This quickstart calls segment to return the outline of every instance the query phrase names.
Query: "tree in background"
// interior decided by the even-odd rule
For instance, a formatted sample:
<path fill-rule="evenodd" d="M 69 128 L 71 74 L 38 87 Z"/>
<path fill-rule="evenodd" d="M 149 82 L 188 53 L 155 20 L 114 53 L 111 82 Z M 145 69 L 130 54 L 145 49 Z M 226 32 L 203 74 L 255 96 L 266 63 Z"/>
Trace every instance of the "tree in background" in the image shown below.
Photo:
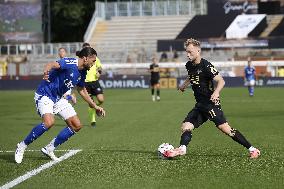
<path fill-rule="evenodd" d="M 74 42 L 83 41 L 83 37 L 94 12 L 95 8 L 95 0 L 57 0 L 53 1 L 50 1 L 51 5 L 51 42 Z"/>

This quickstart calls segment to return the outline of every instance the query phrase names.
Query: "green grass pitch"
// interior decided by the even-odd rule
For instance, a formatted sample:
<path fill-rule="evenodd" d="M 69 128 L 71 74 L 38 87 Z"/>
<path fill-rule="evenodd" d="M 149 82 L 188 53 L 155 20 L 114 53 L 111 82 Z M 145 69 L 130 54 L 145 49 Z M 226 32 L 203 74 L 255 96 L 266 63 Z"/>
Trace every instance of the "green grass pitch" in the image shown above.
<path fill-rule="evenodd" d="M 59 163 L 19 184 L 15 188 L 167 188 L 225 188 L 235 189 L 246 188 L 284 188 L 284 88 L 257 88 L 255 97 L 249 97 L 246 88 L 224 88 L 221 97 L 222 107 L 231 126 L 241 131 L 252 144 L 260 149 L 262 154 L 258 160 L 250 160 L 246 149 L 239 145 L 216 129 L 213 123 L 208 122 L 193 132 L 193 138 L 186 156 L 177 158 L 173 160 L 162 160 L 157 158 L 156 148 L 165 141 L 178 147 L 180 135 L 180 123 L 194 104 L 192 91 L 188 90 L 184 93 L 180 93 L 174 90 L 161 90 L 162 101 L 158 102 L 151 102 L 150 90 L 135 89 L 127 90 L 105 90 L 106 100 L 104 106 L 107 112 L 107 117 L 97 120 L 97 128 L 91 128 L 88 123 L 87 112 L 87 104 L 80 99 L 75 108 L 83 124 L 84 128 L 67 142 L 58 148 L 59 150 L 76 149 L 82 149 L 82 151 L 68 159 Z M 35 110 L 33 98 L 33 91 L 0 91 L 0 151 L 15 150 L 16 144 L 25 137 L 34 126 L 39 123 L 40 119 Z M 22 164 L 14 164 L 14 153 L 0 152 L 0 187 L 31 170 L 35 169 L 50 161 L 39 152 L 26 152 Z M 36 141 L 30 145 L 28 149 L 37 150 L 46 145 L 65 125 L 62 120 L 57 119 L 55 126 Z M 55 152 L 59 156 L 67 152 Z"/>

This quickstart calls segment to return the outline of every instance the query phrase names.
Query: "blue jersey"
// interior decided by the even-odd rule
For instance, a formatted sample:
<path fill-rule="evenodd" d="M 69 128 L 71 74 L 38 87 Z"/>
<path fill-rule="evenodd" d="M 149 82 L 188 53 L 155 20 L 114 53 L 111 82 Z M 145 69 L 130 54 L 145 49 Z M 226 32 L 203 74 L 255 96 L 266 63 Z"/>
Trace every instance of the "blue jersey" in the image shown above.
<path fill-rule="evenodd" d="M 52 101 L 56 102 L 69 90 L 76 86 L 83 87 L 84 87 L 84 81 L 86 77 L 87 70 L 78 70 L 78 59 L 74 58 L 63 58 L 57 61 L 59 63 L 60 67 L 59 69 L 52 69 L 49 73 L 49 81 L 43 80 L 37 89 L 36 93 L 43 96 L 48 96 Z"/>
<path fill-rule="evenodd" d="M 251 67 L 246 66 L 245 69 L 245 76 L 246 80 L 250 81 L 251 80 L 255 80 L 255 68 L 251 66 Z"/>

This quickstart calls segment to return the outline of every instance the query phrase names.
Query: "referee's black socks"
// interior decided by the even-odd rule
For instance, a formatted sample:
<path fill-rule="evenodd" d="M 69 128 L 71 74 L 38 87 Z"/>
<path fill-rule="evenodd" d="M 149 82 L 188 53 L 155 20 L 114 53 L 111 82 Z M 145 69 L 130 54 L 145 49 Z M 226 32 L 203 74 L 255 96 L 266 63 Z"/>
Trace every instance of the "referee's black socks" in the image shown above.
<path fill-rule="evenodd" d="M 160 96 L 160 89 L 157 89 L 156 94 L 157 92 L 157 96 Z"/>

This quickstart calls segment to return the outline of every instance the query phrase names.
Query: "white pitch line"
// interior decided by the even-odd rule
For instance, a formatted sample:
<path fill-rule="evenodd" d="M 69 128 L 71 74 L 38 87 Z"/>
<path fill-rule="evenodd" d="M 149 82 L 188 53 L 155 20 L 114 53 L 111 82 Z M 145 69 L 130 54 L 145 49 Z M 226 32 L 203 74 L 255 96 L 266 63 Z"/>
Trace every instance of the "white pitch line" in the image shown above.
<path fill-rule="evenodd" d="M 13 153 L 16 152 L 11 150 L 5 151 L 1 151 L 0 149 L 0 153 Z M 38 152 L 41 150 L 25 150 L 25 152 Z M 64 152 L 68 152 L 71 150 L 55 150 L 53 151 Z"/>
<path fill-rule="evenodd" d="M 72 156 L 81 151 L 82 150 L 69 150 L 69 152 L 60 157 L 58 161 L 51 161 L 47 163 L 40 166 L 39 168 L 35 169 L 34 169 L 19 177 L 11 181 L 0 187 L 0 189 L 6 189 L 11 188 L 30 178 L 36 175 L 42 171 L 49 168 L 58 163 L 67 159 Z"/>

